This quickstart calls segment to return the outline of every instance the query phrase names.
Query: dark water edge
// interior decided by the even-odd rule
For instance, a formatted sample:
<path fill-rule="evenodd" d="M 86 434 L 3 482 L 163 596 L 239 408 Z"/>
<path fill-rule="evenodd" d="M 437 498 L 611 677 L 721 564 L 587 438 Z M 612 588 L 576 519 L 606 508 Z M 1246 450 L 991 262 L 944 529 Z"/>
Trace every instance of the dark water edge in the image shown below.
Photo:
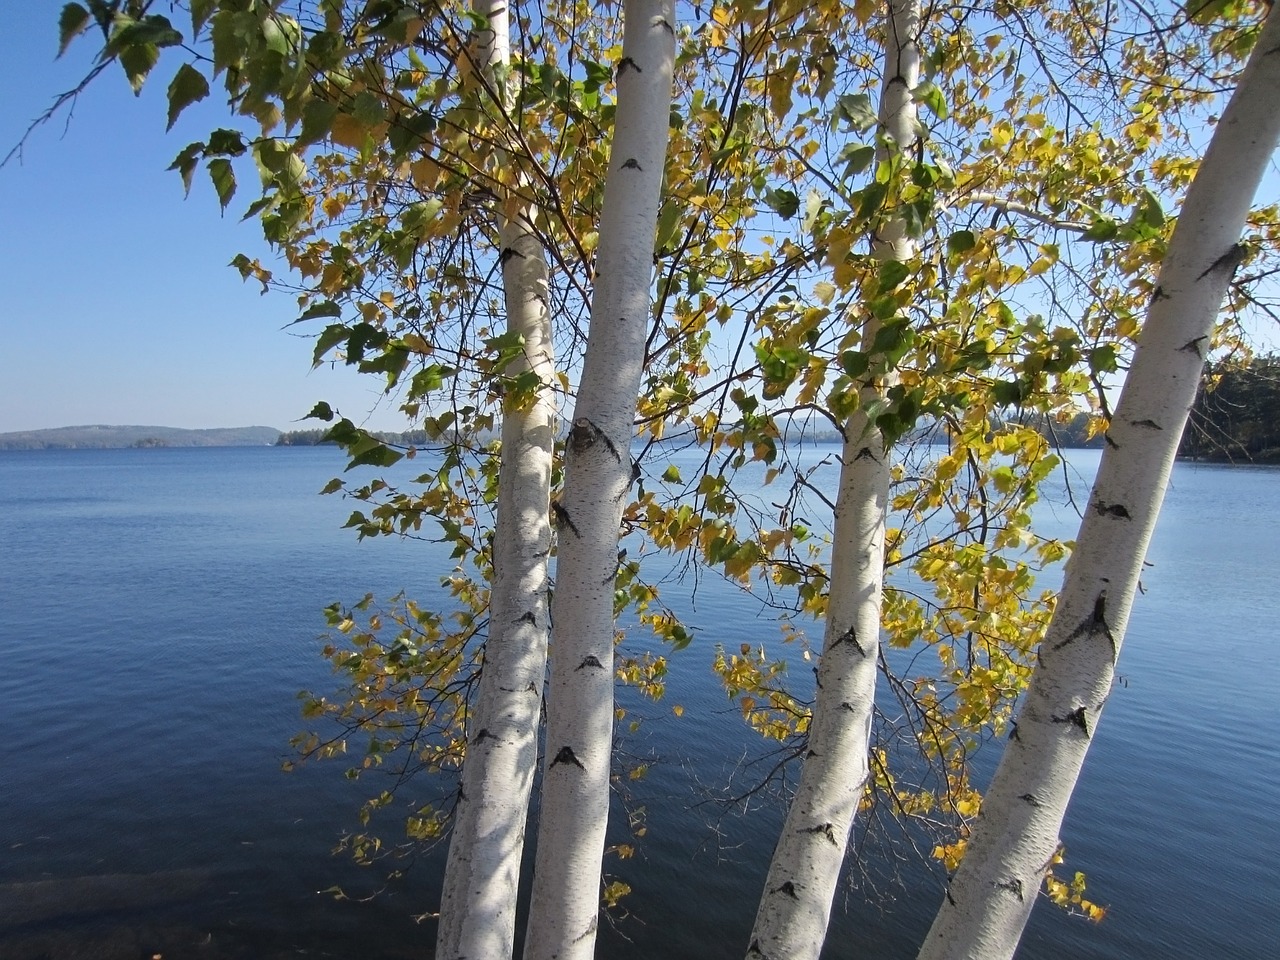
<path fill-rule="evenodd" d="M 429 601 L 449 563 L 426 543 L 356 542 L 339 527 L 351 506 L 313 495 L 342 465 L 333 449 L 54 451 L 0 456 L 0 885 L 0 959 L 166 957 L 428 957 L 435 925 L 412 919 L 432 908 L 438 895 L 439 851 L 392 884 L 329 853 L 360 797 L 330 764 L 281 775 L 288 736 L 299 728 L 294 691 L 332 683 L 315 653 L 325 603 L 406 589 Z M 1280 763 L 1274 646 L 1280 471 L 1179 464 L 1119 667 L 1124 679 L 1109 704 L 1064 830 L 1070 868 L 1088 871 L 1091 895 L 1111 908 L 1107 922 L 1095 927 L 1040 904 L 1019 952 L 1021 960 L 1142 957 L 1265 957 L 1279 940 L 1280 832 L 1273 815 Z M 615 799 L 614 824 L 643 806 L 650 826 L 633 860 L 609 859 L 605 870 L 633 887 L 625 912 L 602 924 L 600 957 L 740 957 L 782 811 L 763 797 L 745 816 L 702 801 L 731 779 L 742 788 L 759 776 L 759 743 L 743 731 L 705 668 L 712 646 L 777 635 L 756 604 L 704 581 L 686 613 L 699 639 L 673 662 L 666 702 L 630 705 L 650 718 L 624 748 L 654 761 L 649 777 Z M 941 894 L 941 876 L 914 858 L 903 836 L 862 833 L 864 875 L 844 891 L 824 957 L 912 958 Z M 1075 514 L 1057 507 L 1043 518 L 1070 531 Z M 365 903 L 316 893 L 341 883 Z"/>

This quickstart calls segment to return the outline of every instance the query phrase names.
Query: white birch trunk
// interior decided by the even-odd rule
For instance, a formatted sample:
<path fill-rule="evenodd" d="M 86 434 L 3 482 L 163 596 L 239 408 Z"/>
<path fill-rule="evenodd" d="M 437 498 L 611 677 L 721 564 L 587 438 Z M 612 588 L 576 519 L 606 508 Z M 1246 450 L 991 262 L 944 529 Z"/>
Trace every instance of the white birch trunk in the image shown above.
<path fill-rule="evenodd" d="M 1240 258 L 1239 241 L 1251 203 L 1280 137 L 1280 14 L 1268 20 L 1189 189 L 1162 267 L 1137 351 L 1107 436 L 1108 440 L 1054 615 L 1043 641 L 1030 689 L 972 832 L 966 852 L 919 956 L 924 960 L 999 960 L 1012 957 L 1057 846 L 1063 816 L 1113 681 L 1115 665 L 1143 563 L 1182 432 L 1202 371 L 1204 354 L 1225 293 Z"/>
<path fill-rule="evenodd" d="M 630 448 L 650 317 L 654 241 L 669 129 L 675 46 L 675 0 L 625 0 L 622 57 L 616 69 L 618 95 L 610 167 L 605 187 L 588 344 L 567 450 L 563 496 L 555 506 L 558 548 L 553 614 L 555 640 L 549 692 L 543 791 L 525 959 L 530 960 L 589 960 L 593 955 L 601 896 L 601 867 L 608 811 L 613 715 L 614 593 L 621 514 L 634 476 Z"/>
<path fill-rule="evenodd" d="M 549 623 L 547 571 L 551 532 L 548 516 L 554 439 L 553 350 L 549 312 L 548 271 L 544 249 L 530 226 L 531 210 L 514 200 L 497 211 L 508 331 L 522 335 L 525 352 L 510 365 L 512 376 L 531 369 L 539 375 L 533 403 L 519 409 L 509 403 L 504 411 L 488 633 L 477 699 L 469 718 L 469 737 L 443 886 L 436 956 L 442 960 L 508 960 L 513 954 L 516 902 L 529 802 L 537 763 L 537 738 L 546 665 Z M 506 0 L 479 0 L 475 9 L 489 20 L 489 29 L 476 43 L 476 64 L 507 108 L 510 98 L 498 84 L 495 68 L 509 63 L 509 21 Z"/>
<path fill-rule="evenodd" d="M 884 438 L 864 411 L 888 389 L 889 377 L 872 377 L 860 390 L 860 405 L 846 424 L 833 533 L 829 601 L 816 696 L 801 777 L 772 858 L 747 954 L 751 960 L 816 960 L 823 944 L 851 830 L 867 781 L 883 589 L 884 546 L 891 468 Z M 917 138 L 916 108 L 910 92 L 918 82 L 920 0 L 890 0 L 886 19 L 884 77 L 879 115 L 882 133 L 893 142 L 879 151 L 878 160 L 909 150 Z M 911 259 L 916 249 L 901 220 L 891 218 L 872 239 L 873 254 L 882 261 Z M 863 349 L 869 349 L 880 324 L 869 316 L 862 330 Z"/>

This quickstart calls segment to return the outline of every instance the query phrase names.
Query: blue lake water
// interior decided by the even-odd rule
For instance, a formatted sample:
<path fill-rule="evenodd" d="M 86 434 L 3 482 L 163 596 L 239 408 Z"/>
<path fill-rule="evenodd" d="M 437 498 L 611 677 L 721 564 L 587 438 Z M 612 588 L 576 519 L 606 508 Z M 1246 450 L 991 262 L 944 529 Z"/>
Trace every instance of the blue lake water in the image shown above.
<path fill-rule="evenodd" d="M 369 786 L 344 781 L 340 762 L 281 773 L 289 736 L 301 728 L 295 692 L 330 690 L 334 682 L 318 652 L 325 604 L 404 590 L 425 601 L 440 599 L 438 580 L 452 565 L 441 549 L 423 542 L 365 541 L 339 529 L 351 505 L 314 495 L 343 464 L 332 448 L 193 450 L 43 451 L 0 456 L 0 959 L 317 956 L 391 958 L 427 955 L 435 936 L 429 913 L 438 897 L 439 854 L 422 858 L 396 883 L 330 853 Z M 1085 870 L 1091 897 L 1110 908 L 1097 927 L 1039 904 L 1018 956 L 1024 960 L 1099 958 L 1263 958 L 1280 942 L 1280 704 L 1275 632 L 1280 544 L 1280 470 L 1179 464 L 1173 479 L 1119 665 L 1124 678 L 1109 703 L 1064 828 L 1069 870 Z M 666 701 L 632 706 L 650 719 L 623 748 L 653 761 L 652 772 L 616 804 L 616 819 L 643 808 L 649 828 L 630 861 L 610 860 L 607 871 L 633 888 L 624 913 L 602 927 L 600 956 L 738 957 L 744 948 L 781 810 L 764 796 L 742 813 L 701 801 L 733 782 L 746 790 L 767 767 L 762 744 L 744 729 L 707 668 L 712 648 L 777 637 L 758 603 L 708 577 L 686 608 L 697 640 L 674 657 Z M 862 848 L 865 865 L 843 891 L 825 957 L 911 958 L 942 893 L 937 871 L 878 841 Z M 1061 536 L 1075 531 L 1072 510 L 1047 504 L 1040 517 Z M 1091 476 L 1097 454 L 1073 455 L 1079 475 Z M 316 894 L 337 884 L 367 903 Z"/>

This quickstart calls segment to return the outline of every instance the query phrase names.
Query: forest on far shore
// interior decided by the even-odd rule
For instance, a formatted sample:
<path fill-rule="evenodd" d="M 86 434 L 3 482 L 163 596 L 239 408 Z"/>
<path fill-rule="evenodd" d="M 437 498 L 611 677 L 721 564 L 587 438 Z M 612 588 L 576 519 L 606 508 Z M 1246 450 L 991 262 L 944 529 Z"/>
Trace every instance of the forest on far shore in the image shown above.
<path fill-rule="evenodd" d="M 1280 356 L 1269 354 L 1254 357 L 1247 365 L 1212 365 L 1207 369 L 1180 446 L 1179 454 L 1182 458 L 1216 462 L 1280 463 Z"/>

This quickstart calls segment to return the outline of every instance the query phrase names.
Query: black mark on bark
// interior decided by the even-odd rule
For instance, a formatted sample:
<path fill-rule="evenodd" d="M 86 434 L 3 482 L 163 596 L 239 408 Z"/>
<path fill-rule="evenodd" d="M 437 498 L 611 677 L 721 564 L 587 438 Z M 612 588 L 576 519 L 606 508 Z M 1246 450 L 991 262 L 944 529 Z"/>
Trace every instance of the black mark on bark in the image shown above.
<path fill-rule="evenodd" d="M 810 833 L 822 833 L 833 845 L 840 846 L 835 834 L 835 829 L 832 823 L 828 822 L 809 828 L 804 828 L 799 832 Z"/>
<path fill-rule="evenodd" d="M 569 434 L 569 445 L 571 450 L 576 453 L 582 453 L 589 449 L 598 442 L 602 442 L 608 449 L 618 463 L 622 463 L 622 459 L 616 447 L 606 434 L 601 430 L 588 418 L 580 417 L 575 420 Z"/>
<path fill-rule="evenodd" d="M 1210 338 L 1206 334 L 1189 341 L 1178 350 L 1181 352 L 1191 352 L 1196 354 L 1199 358 L 1204 359 L 1204 354 L 1202 348 L 1202 343 Z"/>
<path fill-rule="evenodd" d="M 551 508 L 555 525 L 560 529 L 569 528 L 576 536 L 581 537 L 580 533 L 571 519 L 567 510 L 557 501 L 551 501 Z"/>
<path fill-rule="evenodd" d="M 558 764 L 571 764 L 585 771 L 585 767 L 576 757 L 570 746 L 563 746 L 556 755 L 549 766 L 552 767 Z"/>
<path fill-rule="evenodd" d="M 593 655 L 587 655 L 575 670 L 580 670 L 588 667 L 592 667 L 598 669 L 604 669 L 602 663 Z"/>
<path fill-rule="evenodd" d="M 1080 637 L 1100 633 L 1106 637 L 1112 646 L 1113 660 L 1118 654 L 1118 645 L 1115 637 L 1106 619 L 1106 608 L 1107 592 L 1103 589 L 1096 598 L 1092 612 L 1062 641 L 1054 645 L 1053 650 L 1058 651 Z"/>
<path fill-rule="evenodd" d="M 848 629 L 834 640 L 832 644 L 832 648 L 842 643 L 846 642 L 852 644 L 865 659 L 867 652 L 858 641 L 854 626 L 850 625 Z"/>
<path fill-rule="evenodd" d="M 1008 890 L 1015 894 L 1020 903 L 1024 901 L 1023 885 L 1021 880 L 1015 878 L 1004 882 L 997 882 L 993 884 L 997 889 L 1003 889 Z"/>
<path fill-rule="evenodd" d="M 1080 706 L 1066 715 L 1061 717 L 1057 716 L 1051 716 L 1051 720 L 1056 723 L 1068 724 L 1077 727 L 1084 733 L 1087 738 L 1090 735 L 1087 712 L 1085 706 Z"/>
<path fill-rule="evenodd" d="M 1126 507 L 1120 504 L 1109 504 L 1101 500 L 1094 502 L 1094 509 L 1100 514 L 1113 516 L 1114 517 L 1128 520 L 1132 518 Z"/>
<path fill-rule="evenodd" d="M 1204 279 L 1211 274 L 1220 271 L 1225 271 L 1229 277 L 1233 275 L 1246 256 L 1247 250 L 1243 244 L 1237 242 L 1225 253 L 1216 260 L 1204 271 L 1197 277 L 1197 282 Z"/>

